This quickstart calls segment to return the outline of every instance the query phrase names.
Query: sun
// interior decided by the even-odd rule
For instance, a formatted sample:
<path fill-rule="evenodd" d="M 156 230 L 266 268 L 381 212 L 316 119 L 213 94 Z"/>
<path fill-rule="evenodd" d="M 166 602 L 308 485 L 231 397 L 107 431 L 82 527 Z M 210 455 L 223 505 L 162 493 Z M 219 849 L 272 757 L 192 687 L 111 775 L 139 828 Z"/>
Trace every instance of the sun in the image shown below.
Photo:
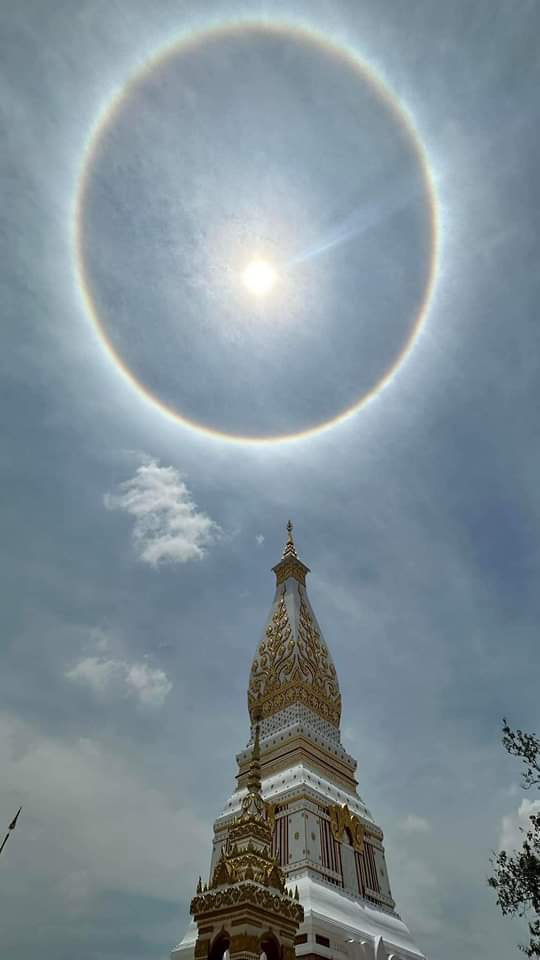
<path fill-rule="evenodd" d="M 250 262 L 245 269 L 242 275 L 243 282 L 248 291 L 257 297 L 263 297 L 270 293 L 277 280 L 277 274 L 271 263 L 262 259 L 257 259 Z"/>

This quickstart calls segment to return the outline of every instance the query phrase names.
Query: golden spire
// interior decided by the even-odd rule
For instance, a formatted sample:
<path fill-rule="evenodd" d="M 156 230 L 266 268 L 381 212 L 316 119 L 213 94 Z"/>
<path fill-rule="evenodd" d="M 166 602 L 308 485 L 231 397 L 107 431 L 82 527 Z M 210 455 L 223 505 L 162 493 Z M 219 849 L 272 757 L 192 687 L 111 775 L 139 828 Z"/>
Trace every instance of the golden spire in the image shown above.
<path fill-rule="evenodd" d="M 254 715 L 255 729 L 255 734 L 247 780 L 247 791 L 241 802 L 241 808 L 240 821 L 244 822 L 256 820 L 264 821 L 267 829 L 266 818 L 266 807 L 262 795 L 260 756 L 260 715 L 258 711 Z"/>
<path fill-rule="evenodd" d="M 281 560 L 272 568 L 276 575 L 278 585 L 290 577 L 294 578 L 305 586 L 305 578 L 307 573 L 309 573 L 309 568 L 298 558 L 292 534 L 293 528 L 293 523 L 289 520 L 287 524 L 287 539 Z"/>
<path fill-rule="evenodd" d="M 287 529 L 288 535 L 286 543 L 282 557 L 282 559 L 291 558 L 297 558 L 296 551 L 292 534 L 293 529 L 293 525 L 290 519 L 287 524 Z"/>
<path fill-rule="evenodd" d="M 247 782 L 248 793 L 254 793 L 260 796 L 261 790 L 260 750 L 260 727 L 259 716 L 256 720 L 254 744 L 253 746 L 251 759 Z"/>

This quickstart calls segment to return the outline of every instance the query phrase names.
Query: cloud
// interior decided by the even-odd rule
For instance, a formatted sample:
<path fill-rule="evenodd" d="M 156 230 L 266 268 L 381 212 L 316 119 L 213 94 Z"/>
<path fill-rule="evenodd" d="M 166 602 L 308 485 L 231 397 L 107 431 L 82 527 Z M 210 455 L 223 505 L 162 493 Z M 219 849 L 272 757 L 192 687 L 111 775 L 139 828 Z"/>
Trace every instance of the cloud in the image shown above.
<path fill-rule="evenodd" d="M 258 545 L 262 545 L 265 539 L 263 534 L 260 533 L 256 535 L 256 542 Z"/>
<path fill-rule="evenodd" d="M 392 850 L 390 879 L 394 896 L 397 896 L 397 909 L 415 936 L 421 938 L 434 935 L 439 935 L 444 926 L 443 915 L 444 906 L 441 902 L 441 888 L 439 876 L 423 858 L 412 854 L 404 848 L 394 844 Z"/>
<path fill-rule="evenodd" d="M 420 816 L 413 814 L 409 814 L 401 821 L 400 826 L 403 831 L 407 833 L 426 833 L 431 831 L 431 825 L 428 820 Z"/>
<path fill-rule="evenodd" d="M 69 680 L 81 683 L 89 688 L 99 697 L 111 696 L 132 697 L 138 700 L 139 704 L 146 707 L 161 707 L 172 687 L 165 671 L 142 662 L 129 663 L 123 660 L 93 656 L 89 656 L 82 659 L 73 667 L 65 672 L 65 677 Z"/>
<path fill-rule="evenodd" d="M 149 459 L 138 467 L 133 477 L 120 484 L 117 493 L 105 495 L 105 505 L 109 510 L 119 509 L 134 517 L 133 542 L 138 559 L 155 567 L 168 563 L 182 563 L 203 558 L 209 546 L 215 542 L 221 532 L 216 522 L 203 512 L 199 511 L 182 476 L 176 468 L 161 466 L 157 460 Z"/>
<path fill-rule="evenodd" d="M 96 628 L 90 631 L 90 639 L 94 642 L 96 649 L 103 653 L 110 649 L 110 637 L 102 628 Z"/>
<path fill-rule="evenodd" d="M 499 849 L 510 851 L 518 849 L 522 846 L 524 835 L 531 826 L 530 821 L 531 815 L 540 813 L 540 800 L 531 801 L 525 798 L 521 802 L 518 809 L 515 813 L 503 817 L 501 821 L 501 825 L 499 837 Z"/>
<path fill-rule="evenodd" d="M 4 771 L 0 793 L 2 808 L 9 811 L 22 802 L 25 817 L 15 835 L 17 856 L 12 862 L 18 867 L 12 875 L 15 893 L 19 895 L 30 886 L 61 905 L 68 889 L 73 900 L 80 901 L 98 890 L 115 890 L 174 900 L 191 892 L 208 850 L 210 826 L 189 809 L 192 805 L 152 777 L 150 783 L 139 759 L 132 760 L 126 751 L 93 738 L 80 738 L 70 741 L 49 736 L 4 712 L 0 717 L 0 762 Z"/>
<path fill-rule="evenodd" d="M 134 663 L 129 668 L 126 675 L 126 686 L 138 696 L 141 703 L 145 705 L 156 706 L 162 705 L 166 697 L 172 688 L 172 684 L 163 670 L 158 668 L 152 668 L 143 663 Z"/>

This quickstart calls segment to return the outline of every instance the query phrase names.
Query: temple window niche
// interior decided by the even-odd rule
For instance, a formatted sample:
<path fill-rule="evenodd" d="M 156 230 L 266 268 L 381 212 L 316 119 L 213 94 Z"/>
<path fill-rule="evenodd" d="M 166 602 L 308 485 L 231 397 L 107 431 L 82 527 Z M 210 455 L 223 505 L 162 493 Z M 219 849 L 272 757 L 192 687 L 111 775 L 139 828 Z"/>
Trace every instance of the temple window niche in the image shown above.
<path fill-rule="evenodd" d="M 273 936 L 269 935 L 262 938 L 260 946 L 261 949 L 260 960 L 280 960 L 281 952 L 280 946 L 276 939 Z"/>
<path fill-rule="evenodd" d="M 230 938 L 228 934 L 224 932 L 216 937 L 209 952 L 208 960 L 230 960 L 229 948 L 230 944 Z"/>

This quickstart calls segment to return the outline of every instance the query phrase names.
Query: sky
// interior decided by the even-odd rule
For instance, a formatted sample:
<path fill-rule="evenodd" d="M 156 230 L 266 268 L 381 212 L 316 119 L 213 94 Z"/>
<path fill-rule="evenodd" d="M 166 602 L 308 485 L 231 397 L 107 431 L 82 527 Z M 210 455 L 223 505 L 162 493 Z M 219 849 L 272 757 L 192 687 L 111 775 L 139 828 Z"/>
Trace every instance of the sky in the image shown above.
<path fill-rule="evenodd" d="M 6 828 L 21 803 L 24 809 L 0 861 L 1 955 L 50 960 L 163 960 L 183 935 L 197 878 L 208 869 L 212 824 L 234 787 L 235 755 L 248 741 L 247 687 L 250 665 L 273 595 L 273 574 L 291 517 L 299 554 L 310 567 L 309 594 L 336 664 L 343 699 L 342 742 L 358 760 L 359 791 L 383 829 L 391 884 L 399 911 L 430 960 L 509 960 L 526 924 L 500 917 L 487 884 L 492 851 L 514 843 L 534 801 L 519 788 L 519 767 L 500 745 L 501 721 L 538 732 L 539 521 L 538 228 L 540 150 L 538 115 L 540 9 L 535 1 L 276 0 L 272 3 L 26 0 L 0 4 L 1 223 L 2 349 L 2 610 L 0 692 L 0 813 Z M 264 256 L 275 268 L 276 285 L 267 297 L 254 297 L 241 282 L 246 265 Z"/>

